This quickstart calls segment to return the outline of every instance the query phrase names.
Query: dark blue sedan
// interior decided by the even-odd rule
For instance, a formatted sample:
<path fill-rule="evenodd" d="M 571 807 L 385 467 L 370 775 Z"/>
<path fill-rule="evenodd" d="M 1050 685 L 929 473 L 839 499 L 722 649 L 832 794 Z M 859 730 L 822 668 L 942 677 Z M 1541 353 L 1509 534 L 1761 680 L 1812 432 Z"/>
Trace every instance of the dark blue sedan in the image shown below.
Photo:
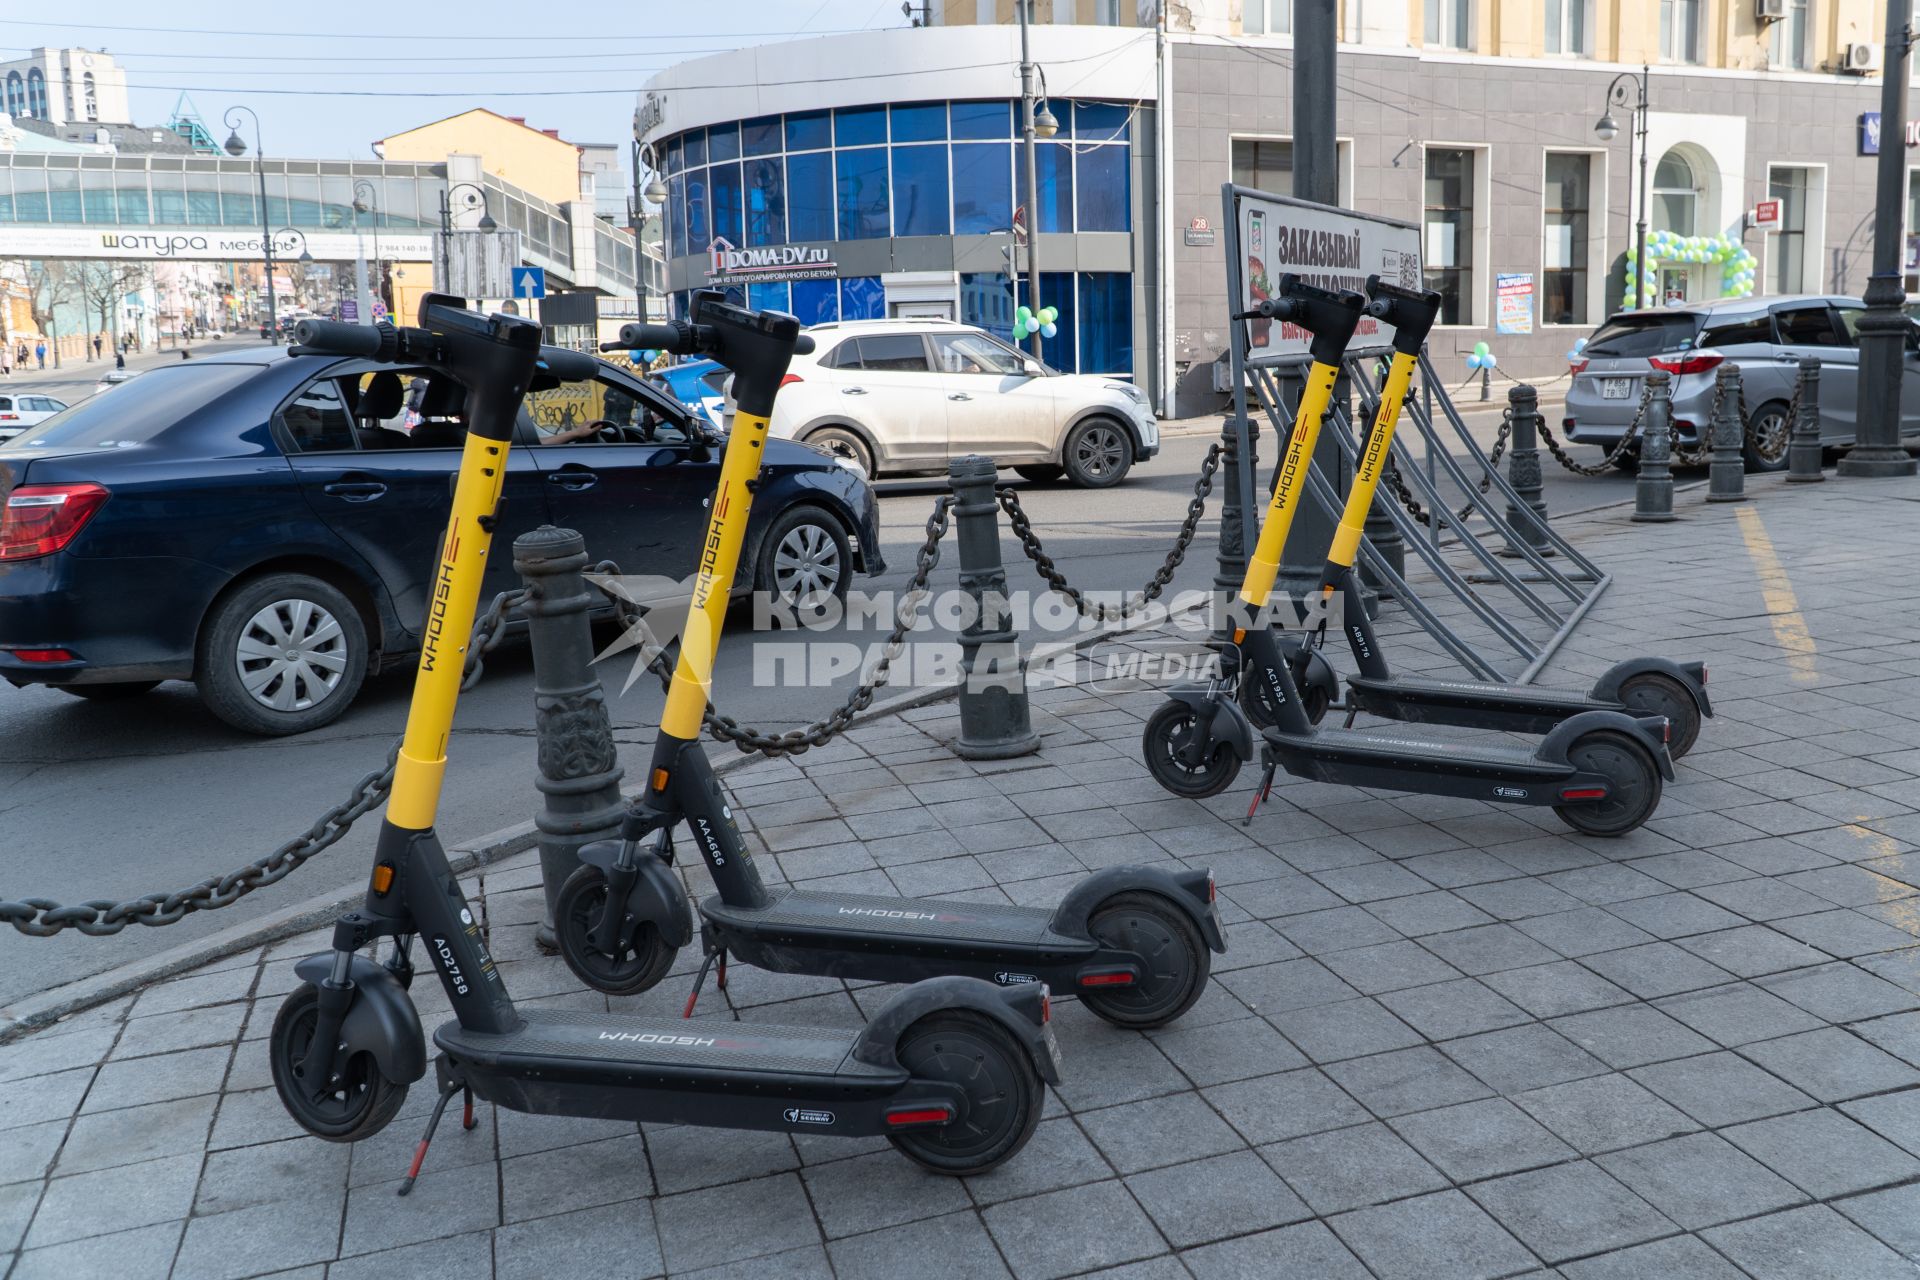
<path fill-rule="evenodd" d="M 89 699 L 139 695 L 166 679 L 193 680 L 210 709 L 236 728 L 263 734 L 298 733 L 332 721 L 350 705 L 368 673 L 407 662 L 415 652 L 462 442 L 462 387 L 415 370 L 333 357 L 250 351 L 156 368 L 67 410 L 0 448 L 0 676 L 17 685 L 41 682 Z M 715 435 L 661 389 L 604 363 L 596 380 L 536 389 L 519 424 L 485 592 L 514 587 L 510 548 L 515 536 L 546 522 L 580 530 L 593 557 L 619 560 L 625 574 L 678 582 L 692 576 L 720 458 Z M 810 447 L 771 440 L 742 559 L 740 590 L 764 591 L 782 606 L 844 595 L 854 570 L 881 573 L 875 499 L 863 476 Z"/>

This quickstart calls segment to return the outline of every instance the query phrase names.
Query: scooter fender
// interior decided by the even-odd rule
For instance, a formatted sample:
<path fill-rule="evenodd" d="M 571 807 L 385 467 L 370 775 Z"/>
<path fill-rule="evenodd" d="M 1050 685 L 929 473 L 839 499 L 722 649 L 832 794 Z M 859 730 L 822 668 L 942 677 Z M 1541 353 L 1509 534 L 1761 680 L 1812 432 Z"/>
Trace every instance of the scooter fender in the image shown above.
<path fill-rule="evenodd" d="M 1254 732 L 1251 722 L 1235 699 L 1211 692 L 1205 688 L 1174 688 L 1169 695 L 1172 700 L 1186 705 L 1194 711 L 1196 724 L 1205 725 L 1209 742 L 1228 745 L 1242 762 L 1250 761 L 1254 754 Z"/>
<path fill-rule="evenodd" d="M 417 1010 L 393 974 L 370 958 L 356 954 L 350 962 L 349 974 L 356 990 L 341 1028 L 341 1039 L 351 1053 L 370 1052 L 381 1075 L 393 1084 L 410 1084 L 426 1074 L 426 1042 Z M 304 958 L 295 964 L 296 975 L 318 987 L 331 978 L 334 956 L 328 952 Z"/>
<path fill-rule="evenodd" d="M 1675 777 L 1671 757 L 1665 742 L 1665 718 L 1646 718 L 1611 710 L 1594 710 L 1579 713 L 1560 723 L 1541 742 L 1535 753 L 1544 760 L 1565 761 L 1572 744 L 1584 734 L 1598 730 L 1610 730 L 1624 734 L 1643 744 L 1652 754 L 1663 779 L 1671 783 Z"/>
<path fill-rule="evenodd" d="M 1680 663 L 1657 657 L 1638 657 L 1617 663 L 1602 675 L 1591 688 L 1589 696 L 1597 700 L 1619 702 L 1619 689 L 1633 676 L 1649 672 L 1665 675 L 1681 683 L 1693 697 L 1703 718 L 1711 718 L 1714 714 L 1706 690 L 1705 664 L 1700 662 Z"/>
<path fill-rule="evenodd" d="M 1090 917 L 1102 903 L 1118 892 L 1137 891 L 1158 895 L 1187 914 L 1202 933 L 1213 953 L 1224 954 L 1227 949 L 1217 906 L 1211 895 L 1212 874 L 1205 870 L 1189 870 L 1172 873 L 1157 867 L 1123 866 L 1100 870 L 1076 885 L 1056 907 L 1050 925 L 1054 932 L 1074 937 L 1088 937 Z"/>
<path fill-rule="evenodd" d="M 675 950 L 691 942 L 694 932 L 692 910 L 687 893 L 668 864 L 652 853 L 642 850 L 637 861 L 638 878 L 628 896 L 627 910 L 637 921 L 653 923 L 666 944 Z M 582 846 L 577 853 L 581 861 L 609 874 L 620 856 L 622 840 L 599 840 Z"/>
<path fill-rule="evenodd" d="M 1317 645 L 1309 645 L 1300 636 L 1288 634 L 1275 637 L 1280 651 L 1293 670 L 1297 685 L 1303 696 L 1313 689 L 1319 689 L 1324 693 L 1329 705 L 1339 701 L 1341 690 L 1339 677 Z"/>
<path fill-rule="evenodd" d="M 1059 1054 L 1044 1013 L 1044 984 L 1025 983 L 1003 988 L 976 978 L 951 975 L 917 981 L 891 998 L 867 1024 L 852 1053 L 856 1060 L 879 1067 L 899 1067 L 896 1049 L 901 1036 L 915 1022 L 928 1015 L 955 1008 L 976 1012 L 1005 1027 L 1028 1053 L 1038 1074 L 1049 1084 L 1058 1086 L 1061 1081 Z"/>

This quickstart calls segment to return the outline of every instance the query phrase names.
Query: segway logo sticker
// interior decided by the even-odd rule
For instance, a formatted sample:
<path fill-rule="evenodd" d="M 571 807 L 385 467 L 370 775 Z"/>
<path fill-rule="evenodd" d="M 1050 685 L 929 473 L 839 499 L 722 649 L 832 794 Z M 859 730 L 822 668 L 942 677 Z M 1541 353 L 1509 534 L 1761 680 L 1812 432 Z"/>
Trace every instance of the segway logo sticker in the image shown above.
<path fill-rule="evenodd" d="M 788 1108 L 783 1111 L 783 1118 L 790 1124 L 798 1124 L 830 1126 L 836 1122 L 834 1112 L 799 1108 Z"/>
<path fill-rule="evenodd" d="M 472 926 L 475 922 L 469 909 L 463 907 L 460 911 L 460 915 L 461 923 L 466 926 Z"/>
<path fill-rule="evenodd" d="M 1507 786 L 1495 786 L 1492 793 L 1497 797 L 1508 799 L 1526 799 L 1529 793 L 1527 789 Z"/>
<path fill-rule="evenodd" d="M 1038 983 L 1040 979 L 1035 975 L 1008 971 L 995 972 L 994 981 L 1003 986 L 1021 985 Z"/>

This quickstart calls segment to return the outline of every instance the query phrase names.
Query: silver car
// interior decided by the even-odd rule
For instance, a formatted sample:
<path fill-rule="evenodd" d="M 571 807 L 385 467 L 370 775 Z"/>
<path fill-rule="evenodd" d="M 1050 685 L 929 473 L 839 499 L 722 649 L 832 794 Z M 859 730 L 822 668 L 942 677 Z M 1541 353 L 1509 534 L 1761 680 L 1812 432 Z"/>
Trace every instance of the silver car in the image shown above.
<path fill-rule="evenodd" d="M 1708 430 L 1717 369 L 1728 360 L 1740 367 L 1747 421 L 1752 429 L 1747 454 L 1748 470 L 1783 470 L 1787 465 L 1785 441 L 1799 360 L 1812 356 L 1822 362 L 1819 390 L 1822 442 L 1832 448 L 1854 442 L 1857 416 L 1858 322 L 1864 308 L 1859 299 L 1841 296 L 1805 295 L 1723 300 L 1616 314 L 1596 331 L 1577 360 L 1565 407 L 1564 432 L 1569 439 L 1613 449 L 1638 411 L 1646 375 L 1655 368 L 1671 373 L 1673 424 L 1676 444 L 1696 448 Z M 1901 435 L 1920 436 L 1920 355 L 1910 331 L 1904 362 Z M 1617 460 L 1623 470 L 1637 467 L 1637 446 Z"/>

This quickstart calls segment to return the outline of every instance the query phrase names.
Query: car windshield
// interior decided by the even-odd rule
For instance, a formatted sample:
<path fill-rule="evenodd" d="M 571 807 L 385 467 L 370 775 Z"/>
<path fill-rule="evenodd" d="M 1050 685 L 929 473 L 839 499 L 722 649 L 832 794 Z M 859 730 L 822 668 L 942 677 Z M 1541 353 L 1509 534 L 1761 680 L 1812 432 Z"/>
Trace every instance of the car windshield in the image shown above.
<path fill-rule="evenodd" d="M 1585 355 L 1629 357 L 1655 355 L 1689 348 L 1700 326 L 1700 316 L 1688 313 L 1658 313 L 1641 315 L 1628 314 L 1611 318 L 1597 330 L 1584 349 Z"/>
<path fill-rule="evenodd" d="M 98 394 L 56 414 L 14 440 L 9 447 L 55 446 L 76 449 L 126 447 L 147 442 L 259 373 L 258 365 L 242 364 L 196 363 L 158 367 L 116 388 L 112 395 Z"/>

